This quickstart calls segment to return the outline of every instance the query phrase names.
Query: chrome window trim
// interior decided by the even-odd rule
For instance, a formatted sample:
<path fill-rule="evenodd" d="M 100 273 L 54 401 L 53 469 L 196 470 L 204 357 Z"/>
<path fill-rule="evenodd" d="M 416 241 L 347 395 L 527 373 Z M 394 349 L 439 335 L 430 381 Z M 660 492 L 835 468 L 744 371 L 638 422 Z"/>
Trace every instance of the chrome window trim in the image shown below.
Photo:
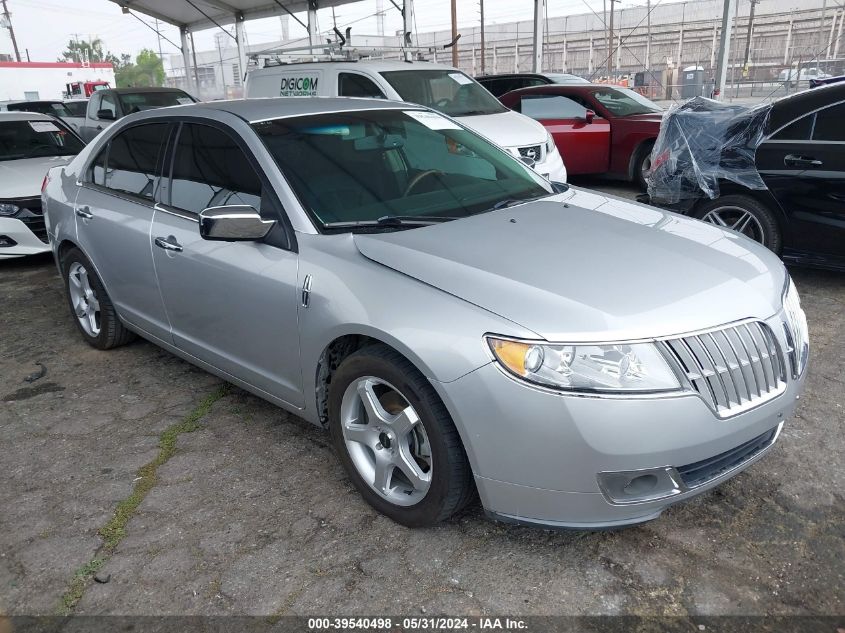
<path fill-rule="evenodd" d="M 77 181 L 80 187 L 86 189 L 99 192 L 121 200 L 144 206 L 153 209 L 156 203 L 153 198 L 147 198 L 118 190 L 112 189 L 95 183 L 84 181 Z"/>
<path fill-rule="evenodd" d="M 787 140 L 773 139 L 771 138 L 793 123 L 805 117 L 813 115 L 813 123 L 810 132 L 810 140 L 812 140 L 815 124 L 815 114 L 822 110 L 839 105 L 845 104 L 845 100 L 830 103 L 815 109 L 808 112 L 805 112 L 770 133 L 766 137 L 760 144 L 771 141 L 778 142 L 787 142 L 796 143 L 807 142 L 800 140 Z"/>
<path fill-rule="evenodd" d="M 164 213 L 172 216 L 181 218 L 199 224 L 199 218 L 198 214 L 167 205 L 166 205 L 157 201 L 153 207 L 155 211 Z"/>

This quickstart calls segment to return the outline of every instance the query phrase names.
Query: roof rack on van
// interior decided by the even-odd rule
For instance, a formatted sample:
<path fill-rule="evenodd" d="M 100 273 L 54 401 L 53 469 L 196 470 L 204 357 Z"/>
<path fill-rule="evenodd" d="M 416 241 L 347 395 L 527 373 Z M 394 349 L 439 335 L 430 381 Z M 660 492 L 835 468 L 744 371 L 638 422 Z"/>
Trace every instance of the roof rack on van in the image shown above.
<path fill-rule="evenodd" d="M 250 57 L 257 62 L 258 67 L 264 67 L 311 63 L 329 63 L 346 62 L 353 63 L 364 60 L 388 60 L 405 61 L 411 63 L 428 61 L 426 55 L 432 53 L 432 49 L 428 48 L 392 47 L 344 48 L 342 44 L 328 41 L 328 45 L 293 47 L 281 47 L 277 49 L 268 49 L 259 54 L 255 54 Z"/>

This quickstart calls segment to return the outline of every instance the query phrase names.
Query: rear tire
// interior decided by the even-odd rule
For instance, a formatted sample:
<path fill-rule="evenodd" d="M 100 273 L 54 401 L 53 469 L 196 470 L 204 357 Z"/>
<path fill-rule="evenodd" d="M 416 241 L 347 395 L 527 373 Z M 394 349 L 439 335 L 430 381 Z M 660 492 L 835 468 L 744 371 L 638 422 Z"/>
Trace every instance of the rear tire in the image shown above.
<path fill-rule="evenodd" d="M 638 150 L 634 163 L 634 170 L 633 177 L 634 181 L 643 191 L 647 191 L 647 184 L 646 173 L 651 167 L 651 153 L 654 146 L 654 141 L 645 141 Z"/>
<path fill-rule="evenodd" d="M 776 218 L 769 208 L 757 200 L 749 196 L 740 194 L 732 194 L 709 200 L 696 206 L 691 215 L 701 220 L 725 228 L 737 231 L 765 246 L 777 254 L 781 253 L 782 239 L 780 228 Z"/>
<path fill-rule="evenodd" d="M 90 260 L 76 247 L 67 250 L 62 256 L 60 262 L 68 302 L 75 322 L 84 339 L 93 347 L 104 350 L 120 346 L 132 341 L 136 336 L 122 324 L 111 301 Z"/>
<path fill-rule="evenodd" d="M 355 487 L 373 508 L 397 522 L 409 527 L 431 526 L 448 518 L 462 509 L 474 498 L 475 490 L 471 470 L 459 435 L 447 410 L 429 382 L 405 357 L 386 345 L 379 344 L 366 347 L 352 354 L 341 363 L 331 380 L 329 398 L 329 422 L 332 441 L 341 462 Z"/>

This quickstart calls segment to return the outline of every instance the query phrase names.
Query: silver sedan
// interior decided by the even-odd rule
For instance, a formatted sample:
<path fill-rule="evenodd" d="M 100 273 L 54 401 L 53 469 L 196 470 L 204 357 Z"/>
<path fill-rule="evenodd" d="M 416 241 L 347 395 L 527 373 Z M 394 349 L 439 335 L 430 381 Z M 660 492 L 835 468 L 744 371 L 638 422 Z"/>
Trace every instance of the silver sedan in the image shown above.
<path fill-rule="evenodd" d="M 128 115 L 99 136 L 68 166 L 51 170 L 44 194 L 48 231 L 74 319 L 84 339 L 99 349 L 114 348 L 138 335 L 330 431 L 340 461 L 367 503 L 408 527 L 434 524 L 461 510 L 478 494 L 487 513 L 503 521 L 588 529 L 652 520 L 670 505 L 718 485 L 761 457 L 775 443 L 802 390 L 809 350 L 806 322 L 797 293 L 776 254 L 736 233 L 660 210 L 545 181 L 517 159 L 448 118 L 415 105 L 356 99 L 267 99 L 190 105 Z"/>

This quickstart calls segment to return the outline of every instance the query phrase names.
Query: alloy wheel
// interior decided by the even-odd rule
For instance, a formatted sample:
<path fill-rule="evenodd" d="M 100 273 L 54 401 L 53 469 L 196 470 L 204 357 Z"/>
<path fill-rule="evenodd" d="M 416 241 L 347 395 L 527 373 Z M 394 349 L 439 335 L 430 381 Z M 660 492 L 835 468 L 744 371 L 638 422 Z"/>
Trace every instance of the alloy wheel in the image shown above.
<path fill-rule="evenodd" d="M 741 207 L 737 206 L 723 206 L 708 211 L 701 219 L 706 222 L 741 233 L 757 242 L 767 246 L 765 235 L 762 224 L 752 213 Z"/>
<path fill-rule="evenodd" d="M 73 310 L 84 332 L 95 339 L 99 335 L 101 328 L 100 304 L 92 287 L 86 268 L 80 262 L 73 262 L 68 271 L 68 286 Z"/>
<path fill-rule="evenodd" d="M 344 392 L 341 404 L 341 427 L 346 449 L 359 475 L 378 494 L 389 502 L 399 506 L 411 506 L 423 500 L 432 482 L 432 467 L 431 446 L 423 423 L 415 410 L 397 389 L 382 379 L 366 376 L 353 381 Z"/>

